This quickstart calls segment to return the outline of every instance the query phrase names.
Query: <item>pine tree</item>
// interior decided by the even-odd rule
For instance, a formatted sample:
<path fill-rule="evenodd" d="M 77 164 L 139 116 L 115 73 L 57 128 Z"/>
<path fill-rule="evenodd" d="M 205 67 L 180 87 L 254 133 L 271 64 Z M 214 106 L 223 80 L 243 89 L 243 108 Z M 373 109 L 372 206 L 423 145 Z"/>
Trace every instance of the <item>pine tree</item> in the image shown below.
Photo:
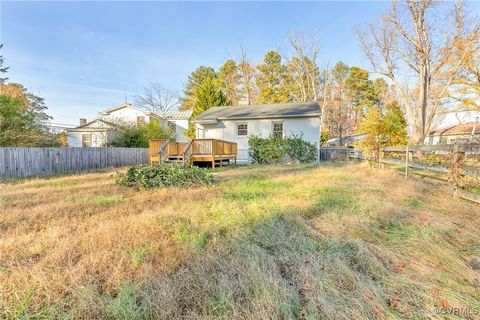
<path fill-rule="evenodd" d="M 227 97 L 222 90 L 218 89 L 215 83 L 214 79 L 206 79 L 203 83 L 196 88 L 195 93 L 196 98 L 191 117 L 191 119 L 195 119 L 196 117 L 212 107 L 219 106 L 225 106 L 231 104 Z M 193 125 L 190 125 L 187 136 L 191 138 L 195 137 L 195 129 Z"/>
<path fill-rule="evenodd" d="M 259 92 L 258 102 L 267 104 L 274 103 L 288 102 L 288 93 L 285 85 L 286 67 L 282 63 L 281 57 L 279 53 L 275 51 L 269 51 L 265 56 L 262 64 L 258 65 L 257 68 L 259 72 L 257 76 L 256 81 Z"/>
<path fill-rule="evenodd" d="M 208 80 L 212 80 L 217 78 L 217 74 L 213 68 L 211 67 L 200 66 L 195 70 L 188 76 L 188 81 L 184 89 L 184 96 L 181 100 L 180 110 L 188 110 L 193 109 L 196 102 L 196 91 L 197 87 L 201 86 L 204 82 Z"/>

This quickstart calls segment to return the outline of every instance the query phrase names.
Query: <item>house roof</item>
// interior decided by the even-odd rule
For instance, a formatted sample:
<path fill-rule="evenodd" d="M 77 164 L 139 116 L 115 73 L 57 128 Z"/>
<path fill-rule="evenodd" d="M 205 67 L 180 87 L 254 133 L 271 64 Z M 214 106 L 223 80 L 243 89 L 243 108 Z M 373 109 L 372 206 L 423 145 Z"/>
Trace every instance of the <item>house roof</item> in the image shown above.
<path fill-rule="evenodd" d="M 201 114 L 192 122 L 201 123 L 214 123 L 220 120 L 252 119 L 279 118 L 304 117 L 316 117 L 320 116 L 320 107 L 318 103 L 314 102 L 308 102 L 306 103 L 287 103 L 269 104 L 249 105 L 235 106 L 213 107 Z"/>
<path fill-rule="evenodd" d="M 110 129 L 108 128 L 113 127 L 116 125 L 111 122 L 100 119 L 95 119 L 93 120 L 88 122 L 84 124 L 74 128 L 69 128 L 66 130 L 67 132 L 84 131 L 100 131 Z M 100 122 L 107 125 L 107 127 L 89 127 L 93 124 L 97 122 Z"/>
<path fill-rule="evenodd" d="M 439 136 L 460 135 L 470 135 L 474 129 L 475 128 L 474 134 L 480 134 L 480 123 L 470 122 L 466 122 L 468 123 L 462 123 L 452 126 L 431 131 L 428 136 Z"/>
<path fill-rule="evenodd" d="M 124 103 L 113 107 L 99 112 L 100 115 L 108 115 L 113 112 L 124 108 L 129 108 L 154 116 L 170 119 L 189 119 L 192 113 L 192 110 L 181 111 L 175 110 L 164 112 L 162 113 L 152 112 L 143 108 L 139 108 L 134 106 L 130 103 Z"/>
<path fill-rule="evenodd" d="M 140 109 L 135 107 L 130 103 L 123 103 L 121 104 L 116 106 L 99 112 L 99 114 L 103 115 L 107 115 L 115 111 L 125 108 L 131 108 L 145 113 L 149 113 L 149 111 Z"/>

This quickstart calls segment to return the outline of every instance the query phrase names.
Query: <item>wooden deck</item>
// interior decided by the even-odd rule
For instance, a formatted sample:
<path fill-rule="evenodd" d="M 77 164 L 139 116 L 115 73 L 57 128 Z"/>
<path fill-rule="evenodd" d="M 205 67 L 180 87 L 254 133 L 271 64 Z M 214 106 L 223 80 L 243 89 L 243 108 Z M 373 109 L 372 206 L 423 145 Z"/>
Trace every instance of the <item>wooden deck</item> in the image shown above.
<path fill-rule="evenodd" d="M 149 146 L 150 162 L 152 164 L 166 162 L 177 162 L 190 165 L 191 166 L 197 163 L 204 162 L 209 162 L 214 169 L 217 162 L 221 167 L 224 161 L 236 161 L 238 151 L 236 143 L 217 139 L 193 139 L 187 143 L 164 140 L 150 140 Z"/>

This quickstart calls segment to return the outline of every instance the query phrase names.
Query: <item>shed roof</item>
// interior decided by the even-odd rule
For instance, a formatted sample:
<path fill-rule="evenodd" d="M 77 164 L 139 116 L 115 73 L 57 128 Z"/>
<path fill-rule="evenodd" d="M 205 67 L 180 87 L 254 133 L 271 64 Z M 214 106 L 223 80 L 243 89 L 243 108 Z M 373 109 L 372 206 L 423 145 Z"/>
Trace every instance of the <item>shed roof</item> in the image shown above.
<path fill-rule="evenodd" d="M 168 111 L 161 113 L 155 113 L 159 116 L 163 118 L 170 119 L 189 119 L 192 113 L 192 110 L 179 111 L 177 110 L 171 110 L 173 111 Z"/>
<path fill-rule="evenodd" d="M 470 122 L 465 122 L 467 123 L 462 123 L 452 126 L 444 128 L 441 128 L 430 132 L 429 136 L 440 136 L 459 135 L 463 135 L 468 134 L 469 136 L 472 132 L 473 130 L 474 134 L 480 134 L 480 123 Z"/>
<path fill-rule="evenodd" d="M 280 118 L 303 117 L 316 117 L 320 116 L 320 107 L 318 103 L 314 102 L 308 102 L 306 103 L 288 103 L 266 104 L 234 106 L 212 107 L 201 114 L 193 121 L 199 123 L 207 123 L 216 122 L 220 120 L 251 119 Z"/>
<path fill-rule="evenodd" d="M 342 144 L 351 144 L 357 142 L 362 142 L 365 138 L 368 135 L 364 133 L 359 133 L 361 134 L 356 134 L 348 136 L 344 136 L 341 140 Z M 330 139 L 325 142 L 325 145 L 336 145 L 340 144 L 340 139 L 339 137 L 335 137 Z"/>

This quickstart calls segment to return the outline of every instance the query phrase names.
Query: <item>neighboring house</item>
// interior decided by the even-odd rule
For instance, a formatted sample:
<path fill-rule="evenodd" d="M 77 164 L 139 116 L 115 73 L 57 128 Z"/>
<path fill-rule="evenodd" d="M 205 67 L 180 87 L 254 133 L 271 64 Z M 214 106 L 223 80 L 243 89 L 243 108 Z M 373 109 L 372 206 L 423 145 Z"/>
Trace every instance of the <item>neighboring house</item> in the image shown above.
<path fill-rule="evenodd" d="M 191 111 L 173 111 L 160 114 L 134 107 L 133 104 L 125 103 L 118 106 L 99 112 L 97 119 L 87 122 L 86 119 L 80 119 L 80 126 L 67 129 L 68 139 L 68 145 L 72 147 L 101 147 L 109 144 L 112 140 L 115 128 L 115 123 L 121 122 L 128 123 L 147 123 L 154 119 L 162 122 L 162 125 L 171 127 L 175 132 L 174 138 L 178 141 L 187 141 L 183 134 L 188 128 L 189 119 L 191 115 Z"/>
<path fill-rule="evenodd" d="M 356 134 L 354 135 L 347 136 L 340 138 L 334 138 L 327 140 L 324 144 L 324 146 L 332 147 L 337 146 L 349 147 L 353 147 L 355 143 L 362 142 L 363 142 L 367 134 Z"/>
<path fill-rule="evenodd" d="M 213 138 L 236 142 L 238 146 L 238 156 L 237 161 L 245 163 L 250 162 L 249 155 L 248 137 L 252 135 L 260 135 L 264 137 L 271 135 L 286 136 L 294 134 L 302 134 L 304 139 L 310 142 L 318 144 L 320 140 L 320 107 L 318 103 L 286 103 L 282 104 L 229 106 L 221 107 L 212 107 L 197 117 L 193 122 L 195 125 L 197 138 Z"/>
<path fill-rule="evenodd" d="M 463 142 L 467 142 L 471 141 L 480 142 L 480 123 L 474 122 L 468 122 L 466 123 L 462 123 L 452 126 L 431 131 L 425 139 L 425 143 L 429 145 L 444 144 L 450 144 L 454 143 L 458 141 Z"/>

